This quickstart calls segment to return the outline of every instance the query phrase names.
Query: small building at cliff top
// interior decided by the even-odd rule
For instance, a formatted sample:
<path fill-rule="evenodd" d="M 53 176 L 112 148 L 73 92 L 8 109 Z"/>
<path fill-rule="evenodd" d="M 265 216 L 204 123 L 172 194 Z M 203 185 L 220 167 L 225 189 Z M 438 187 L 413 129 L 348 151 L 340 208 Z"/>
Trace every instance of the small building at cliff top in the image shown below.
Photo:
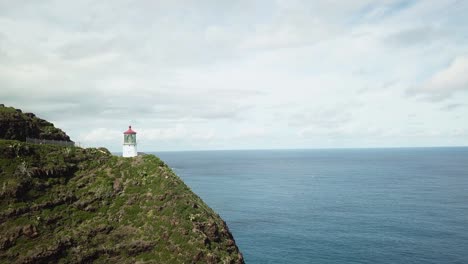
<path fill-rule="evenodd" d="M 138 155 L 137 149 L 136 136 L 137 133 L 136 132 L 132 130 L 131 126 L 129 126 L 128 130 L 124 132 L 123 154 L 122 156 L 125 157 L 134 157 Z"/>

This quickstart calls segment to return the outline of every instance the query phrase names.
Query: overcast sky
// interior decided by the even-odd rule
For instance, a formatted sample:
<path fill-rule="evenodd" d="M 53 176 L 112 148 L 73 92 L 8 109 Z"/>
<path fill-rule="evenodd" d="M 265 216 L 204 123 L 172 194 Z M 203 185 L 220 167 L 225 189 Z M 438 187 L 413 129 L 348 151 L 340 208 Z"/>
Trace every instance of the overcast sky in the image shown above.
<path fill-rule="evenodd" d="M 122 135 L 130 123 L 138 133 L 139 151 L 213 149 L 316 148 L 448 146 L 468 145 L 468 1 L 444 0 L 394 1 L 343 0 L 301 1 L 290 0 L 264 1 L 177 1 L 173 0 L 161 1 L 20 1 L 0 0 L 0 103 L 30 111 L 62 128 L 76 141 L 86 146 L 104 146 L 113 151 L 121 151 Z"/>

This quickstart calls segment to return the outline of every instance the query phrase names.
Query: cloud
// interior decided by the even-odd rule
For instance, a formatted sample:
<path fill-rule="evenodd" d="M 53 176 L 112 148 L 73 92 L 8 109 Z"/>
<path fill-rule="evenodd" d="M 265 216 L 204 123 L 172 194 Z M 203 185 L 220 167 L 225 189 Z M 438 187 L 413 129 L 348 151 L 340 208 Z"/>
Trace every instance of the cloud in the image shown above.
<path fill-rule="evenodd" d="M 418 45 L 427 46 L 432 44 L 432 42 L 443 40 L 444 35 L 449 33 L 442 32 L 434 27 L 425 25 L 426 26 L 419 26 L 406 29 L 401 29 L 396 32 L 390 34 L 383 39 L 384 43 L 391 44 L 400 47 L 408 49 L 407 48 L 414 45 Z"/>
<path fill-rule="evenodd" d="M 120 131 L 108 129 L 109 128 L 96 128 L 89 131 L 83 131 L 80 135 L 78 139 L 79 141 L 84 142 L 88 144 L 92 144 L 101 143 L 104 141 L 114 141 L 120 138 L 122 133 Z"/>
<path fill-rule="evenodd" d="M 298 129 L 297 133 L 300 137 L 307 138 L 315 138 L 319 137 L 322 138 L 324 137 L 328 139 L 347 138 L 370 137 L 375 138 L 375 137 L 379 138 L 384 137 L 394 131 L 387 131 L 384 129 L 376 127 L 357 127 L 353 125 L 347 124 L 338 124 L 337 126 L 326 128 L 318 126 L 308 126 L 304 128 Z"/>
<path fill-rule="evenodd" d="M 306 147 L 322 146 L 330 138 L 353 138 L 355 144 L 374 142 L 391 133 L 401 136 L 414 134 L 410 128 L 396 134 L 395 127 L 407 127 L 409 114 L 420 120 L 423 131 L 436 131 L 437 127 L 452 128 L 466 122 L 466 107 L 460 107 L 468 98 L 465 87 L 467 43 L 466 14 L 468 3 L 454 0 L 440 1 L 361 0 L 339 1 L 220 1 L 208 0 L 195 3 L 181 0 L 130 2 L 126 0 L 61 2 L 44 0 L 39 2 L 0 1 L 0 99 L 3 103 L 34 112 L 61 127 L 75 139 L 92 144 L 104 144 L 114 150 L 120 149 L 121 133 L 130 123 L 137 129 L 139 138 L 148 149 L 225 148 L 267 148 L 295 146 Z M 406 93 L 432 100 L 412 100 Z M 384 143 L 399 144 L 393 138 L 387 137 Z M 444 99 L 445 108 L 433 102 Z M 448 60 L 453 62 L 441 70 Z M 441 138 L 449 134 L 439 133 Z"/>
<path fill-rule="evenodd" d="M 408 90 L 408 93 L 412 95 L 419 95 L 434 101 L 438 101 L 448 99 L 456 93 L 468 90 L 468 56 L 460 56 L 456 58 L 445 68 L 437 72 L 419 86 Z"/>
<path fill-rule="evenodd" d="M 189 129 L 186 125 L 182 124 L 176 124 L 175 126 L 163 128 L 151 129 L 142 129 L 137 133 L 141 134 L 141 140 L 156 140 L 156 141 L 160 140 L 164 141 L 171 140 L 208 140 L 212 139 L 215 135 L 214 129 L 201 129 L 193 130 Z"/>
<path fill-rule="evenodd" d="M 258 127 L 254 126 L 248 127 L 250 126 L 246 126 L 235 132 L 234 135 L 230 136 L 231 139 L 251 139 L 263 137 L 267 135 L 267 130 L 263 127 Z"/>
<path fill-rule="evenodd" d="M 449 104 L 442 107 L 440 109 L 444 111 L 452 111 L 457 109 L 461 107 L 463 107 L 467 104 L 455 103 L 451 103 L 453 104 Z"/>
<path fill-rule="evenodd" d="M 293 114 L 289 120 L 289 125 L 299 127 L 306 125 L 324 128 L 329 128 L 338 127 L 351 121 L 352 117 L 351 110 L 346 107 L 341 106 L 333 108 L 325 109 L 305 109 L 297 113 Z"/>

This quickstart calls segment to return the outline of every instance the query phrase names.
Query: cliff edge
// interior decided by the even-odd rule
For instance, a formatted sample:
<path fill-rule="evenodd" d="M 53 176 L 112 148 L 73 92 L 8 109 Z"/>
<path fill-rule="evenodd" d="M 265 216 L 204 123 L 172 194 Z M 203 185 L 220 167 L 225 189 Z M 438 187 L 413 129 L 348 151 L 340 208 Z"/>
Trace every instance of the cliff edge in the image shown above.
<path fill-rule="evenodd" d="M 7 139 L 0 139 L 0 263 L 7 263 L 147 263 L 244 263 L 243 258 L 225 222 L 182 182 L 163 161 L 153 155 L 145 155 L 134 158 L 113 157 L 105 148 L 82 148 L 30 143 L 12 140 L 10 133 Z"/>

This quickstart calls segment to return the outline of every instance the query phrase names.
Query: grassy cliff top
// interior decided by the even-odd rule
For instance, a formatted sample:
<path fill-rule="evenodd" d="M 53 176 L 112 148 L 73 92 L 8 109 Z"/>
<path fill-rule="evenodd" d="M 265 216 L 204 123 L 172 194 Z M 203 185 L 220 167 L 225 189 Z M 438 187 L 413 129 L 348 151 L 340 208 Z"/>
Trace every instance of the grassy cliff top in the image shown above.
<path fill-rule="evenodd" d="M 59 128 L 55 128 L 53 124 L 43 119 L 39 118 L 32 113 L 23 113 L 20 109 L 16 109 L 12 107 L 6 107 L 2 104 L 0 104 L 0 138 L 14 140 L 25 141 L 27 137 L 32 138 L 51 140 L 71 141 L 68 135 Z"/>
<path fill-rule="evenodd" d="M 35 263 L 39 262 L 78 263 L 90 262 L 141 263 L 243 263 L 243 259 L 225 222 L 196 195 L 175 175 L 167 165 L 154 155 L 147 155 L 130 158 L 112 156 L 106 149 L 87 149 L 47 145 L 41 145 L 9 140 L 0 140 L 0 263 Z"/>

